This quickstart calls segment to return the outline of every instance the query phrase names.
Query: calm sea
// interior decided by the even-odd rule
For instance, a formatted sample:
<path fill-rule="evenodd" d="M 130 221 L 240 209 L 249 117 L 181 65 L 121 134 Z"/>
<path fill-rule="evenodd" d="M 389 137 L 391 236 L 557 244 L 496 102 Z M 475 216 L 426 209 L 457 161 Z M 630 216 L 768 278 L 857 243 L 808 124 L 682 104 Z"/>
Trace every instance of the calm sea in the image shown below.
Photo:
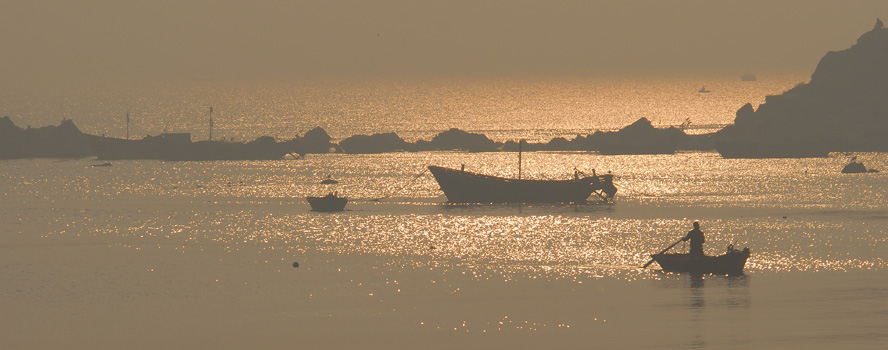
<path fill-rule="evenodd" d="M 796 74 L 762 76 L 756 82 L 743 82 L 736 76 L 666 77 L 616 77 L 456 80 L 283 81 L 189 81 L 177 83 L 116 87 L 93 85 L 37 90 L 1 90 L 0 115 L 8 115 L 19 127 L 57 125 L 62 118 L 71 118 L 84 132 L 117 137 L 126 136 L 126 113 L 131 115 L 130 133 L 134 139 L 163 132 L 191 132 L 195 139 L 207 139 L 209 130 L 209 108 L 213 106 L 214 138 L 250 140 L 260 136 L 273 136 L 288 140 L 320 125 L 337 141 L 358 134 L 395 132 L 407 140 L 429 139 L 439 132 L 453 128 L 482 133 L 497 141 L 525 138 L 529 141 L 547 141 L 556 136 L 572 137 L 579 133 L 619 129 L 643 117 L 658 126 L 679 125 L 690 119 L 693 130 L 708 131 L 733 121 L 736 110 L 747 102 L 757 106 L 769 95 L 778 94 L 808 80 L 808 76 Z M 697 93 L 704 86 L 711 93 Z"/>
<path fill-rule="evenodd" d="M 885 173 L 841 175 L 848 156 L 836 153 L 825 159 L 727 160 L 712 152 L 635 156 L 602 156 L 594 153 L 542 152 L 524 154 L 524 175 L 535 178 L 568 178 L 574 170 L 612 172 L 619 190 L 614 204 L 449 206 L 425 166 L 442 165 L 509 177 L 518 173 L 515 153 L 424 152 L 371 155 L 309 155 L 306 159 L 256 162 L 191 162 L 117 161 L 110 167 L 92 167 L 94 160 L 21 160 L 0 162 L 0 300 L 0 344 L 12 349 L 64 344 L 88 349 L 110 344 L 132 347 L 240 348 L 254 346 L 269 348 L 361 346 L 368 348 L 520 348 L 550 346 L 557 348 L 880 348 L 888 342 L 888 177 Z M 485 133 L 497 140 L 524 138 L 535 140 L 619 127 L 646 116 L 657 125 L 676 125 L 688 118 L 703 129 L 732 121 L 734 111 L 748 101 L 756 104 L 806 79 L 789 76 L 744 83 L 737 78 L 407 82 L 230 85 L 216 82 L 193 82 L 163 90 L 124 90 L 10 98 L 3 109 L 17 124 L 46 125 L 68 116 L 85 131 L 122 137 L 120 123 L 128 110 L 135 118 L 139 133 L 178 131 L 203 132 L 201 114 L 212 105 L 219 134 L 240 140 L 268 134 L 286 137 L 320 125 L 334 137 L 394 131 L 408 139 L 427 138 L 451 127 Z M 752 250 L 745 276 L 703 278 L 638 269 L 655 253 L 682 237 L 695 219 L 703 222 L 707 254 L 720 254 L 729 243 Z M 332 191 L 351 198 L 347 212 L 331 214 L 312 213 L 303 197 Z M 888 155 L 881 153 L 856 154 L 869 167 L 888 171 Z M 334 186 L 318 184 L 329 175 L 341 182 Z M 709 95 L 695 92 L 705 84 Z"/>

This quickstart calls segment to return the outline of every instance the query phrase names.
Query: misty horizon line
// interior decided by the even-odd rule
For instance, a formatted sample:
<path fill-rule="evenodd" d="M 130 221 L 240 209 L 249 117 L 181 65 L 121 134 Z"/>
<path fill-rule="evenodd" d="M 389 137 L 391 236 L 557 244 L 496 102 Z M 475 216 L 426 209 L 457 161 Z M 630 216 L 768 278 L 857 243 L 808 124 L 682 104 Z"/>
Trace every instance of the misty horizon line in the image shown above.
<path fill-rule="evenodd" d="M 149 80 L 216 79 L 357 79 L 378 77 L 503 76 L 552 76 L 635 74 L 710 74 L 729 71 L 738 74 L 777 71 L 812 71 L 824 51 L 843 50 L 878 17 L 887 17 L 888 5 L 876 0 L 855 2 L 853 7 L 840 1 L 810 2 L 797 0 L 781 2 L 714 3 L 641 1 L 630 4 L 601 1 L 572 1 L 544 4 L 533 2 L 510 2 L 496 5 L 468 2 L 420 3 L 408 1 L 338 4 L 327 3 L 213 4 L 182 3 L 170 4 L 99 2 L 45 6 L 30 3 L 10 4 L 0 16 L 0 46 L 4 47 L 4 83 L 11 85 L 46 85 L 95 81 L 140 83 Z"/>
<path fill-rule="evenodd" d="M 31 79 L 20 83 L 8 78 L 4 87 L 0 87 L 0 93 L 7 89 L 11 94 L 17 91 L 63 90 L 68 89 L 74 90 L 112 88 L 117 89 L 155 87 L 173 84 L 195 85 L 230 84 L 290 84 L 295 83 L 320 84 L 387 83 L 425 83 L 463 81 L 572 81 L 618 79 L 689 79 L 736 78 L 740 84 L 740 77 L 747 74 L 752 74 L 760 78 L 793 76 L 804 77 L 799 83 L 807 82 L 817 63 L 808 68 L 788 69 L 756 69 L 706 70 L 621 70 L 569 72 L 542 71 L 502 72 L 477 72 L 373 73 L 349 74 L 345 73 L 327 74 L 237 74 L 202 75 L 193 74 L 121 76 L 110 77 L 102 76 L 56 78 L 51 80 Z"/>

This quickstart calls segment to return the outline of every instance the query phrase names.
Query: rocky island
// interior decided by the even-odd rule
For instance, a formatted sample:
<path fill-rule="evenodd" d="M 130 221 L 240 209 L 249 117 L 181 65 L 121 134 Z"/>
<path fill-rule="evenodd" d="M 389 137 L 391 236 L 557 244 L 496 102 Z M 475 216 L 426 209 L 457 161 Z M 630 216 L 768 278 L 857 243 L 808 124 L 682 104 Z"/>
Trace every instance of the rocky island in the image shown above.
<path fill-rule="evenodd" d="M 332 143 L 329 135 L 320 127 L 307 132 L 304 136 L 285 141 L 278 141 L 271 137 L 264 136 L 249 142 L 217 141 L 192 141 L 190 133 L 164 133 L 156 136 L 148 135 L 141 139 L 135 140 L 108 137 L 85 134 L 69 119 L 65 119 L 57 126 L 48 126 L 37 128 L 28 127 L 24 129 L 15 125 L 9 117 L 5 116 L 0 119 L 0 159 L 47 158 L 76 158 L 95 157 L 100 160 L 137 159 L 150 159 L 174 161 L 199 160 L 263 160 L 280 159 L 289 154 L 303 156 L 308 153 L 325 153 L 338 149 L 338 145 Z"/>
<path fill-rule="evenodd" d="M 801 84 L 779 95 L 767 97 L 764 103 L 754 110 L 751 104 L 747 104 L 737 111 L 734 123 L 717 132 L 713 137 L 716 149 L 725 158 L 823 157 L 830 152 L 855 151 L 888 151 L 888 84 L 888 31 L 879 19 L 872 30 L 862 35 L 853 46 L 845 50 L 829 52 L 821 59 L 808 84 Z"/>
<path fill-rule="evenodd" d="M 522 143 L 524 151 L 596 151 L 602 154 L 671 154 L 678 150 L 716 150 L 725 158 L 772 158 L 825 157 L 831 152 L 888 151 L 888 67 L 888 31 L 879 19 L 872 30 L 861 35 L 855 44 L 846 50 L 829 52 L 821 59 L 809 83 L 803 83 L 779 95 L 767 96 L 765 102 L 756 109 L 749 103 L 737 110 L 734 122 L 713 134 L 689 135 L 677 127 L 657 128 L 645 117 L 617 131 L 597 131 L 591 134 L 577 136 L 571 140 L 559 136 L 544 143 Z M 279 159 L 288 154 L 303 155 L 311 153 L 343 152 L 356 154 L 371 153 L 458 150 L 473 152 L 518 151 L 518 140 L 496 142 L 481 134 L 452 129 L 439 133 L 430 140 L 406 141 L 394 133 L 350 136 L 338 144 L 319 126 L 302 136 L 284 142 L 267 136 L 245 143 L 222 141 L 192 141 L 188 133 L 147 136 L 139 141 L 83 134 L 70 119 L 63 120 L 59 126 L 23 129 L 14 125 L 8 116 L 0 120 L 0 159 L 35 158 L 74 158 L 95 156 L 99 159 L 222 160 L 252 160 Z"/>

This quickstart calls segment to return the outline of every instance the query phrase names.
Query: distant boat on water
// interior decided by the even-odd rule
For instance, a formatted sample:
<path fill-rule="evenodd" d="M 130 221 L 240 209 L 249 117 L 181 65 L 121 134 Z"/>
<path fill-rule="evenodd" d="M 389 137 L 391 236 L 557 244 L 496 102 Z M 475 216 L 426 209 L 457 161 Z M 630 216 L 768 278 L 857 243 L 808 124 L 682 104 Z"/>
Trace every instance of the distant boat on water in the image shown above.
<path fill-rule="evenodd" d="M 109 162 L 104 162 L 106 163 L 96 164 L 90 165 L 93 167 L 109 167 L 113 165 Z"/>
<path fill-rule="evenodd" d="M 576 173 L 574 179 L 566 180 L 539 180 L 515 179 L 479 174 L 465 171 L 434 166 L 427 167 L 432 173 L 449 202 L 456 203 L 584 203 L 592 193 L 598 194 L 602 199 L 611 200 L 614 196 L 617 190 L 613 183 L 613 174 L 587 176 L 580 177 L 580 172 Z"/>
<path fill-rule="evenodd" d="M 702 87 L 697 91 L 700 93 L 710 93 L 710 90 L 707 90 L 704 85 L 703 87 Z"/>
<path fill-rule="evenodd" d="M 306 199 L 310 205 L 313 211 L 324 212 L 332 212 L 343 211 L 348 201 L 347 197 L 340 197 L 335 193 L 331 193 L 323 197 L 307 197 Z"/>
<path fill-rule="evenodd" d="M 741 76 L 741 81 L 747 81 L 751 82 L 752 81 L 756 81 L 757 79 L 756 75 L 755 75 L 751 73 L 748 73 Z"/>
<path fill-rule="evenodd" d="M 327 175 L 329 176 L 324 180 L 319 183 L 324 184 L 338 184 L 339 182 L 337 180 L 333 179 L 331 175 Z"/>

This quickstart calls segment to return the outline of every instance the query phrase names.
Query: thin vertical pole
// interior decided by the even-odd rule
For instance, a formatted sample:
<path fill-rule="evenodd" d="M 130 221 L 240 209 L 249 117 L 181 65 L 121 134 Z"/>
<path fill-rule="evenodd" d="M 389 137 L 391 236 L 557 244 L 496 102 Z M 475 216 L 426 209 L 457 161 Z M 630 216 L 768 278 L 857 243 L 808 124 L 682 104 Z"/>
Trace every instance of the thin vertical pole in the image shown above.
<path fill-rule="evenodd" d="M 129 131 L 130 119 L 130 115 L 128 112 L 126 115 L 126 138 L 128 141 L 129 137 Z"/>
<path fill-rule="evenodd" d="M 209 126 L 209 140 L 212 141 L 213 139 L 212 133 L 213 129 L 213 121 L 212 117 L 213 109 L 214 108 L 210 107 Z"/>
<path fill-rule="evenodd" d="M 522 143 L 525 141 L 522 139 L 523 140 L 519 140 L 518 147 L 518 179 L 520 180 L 522 177 Z"/>

